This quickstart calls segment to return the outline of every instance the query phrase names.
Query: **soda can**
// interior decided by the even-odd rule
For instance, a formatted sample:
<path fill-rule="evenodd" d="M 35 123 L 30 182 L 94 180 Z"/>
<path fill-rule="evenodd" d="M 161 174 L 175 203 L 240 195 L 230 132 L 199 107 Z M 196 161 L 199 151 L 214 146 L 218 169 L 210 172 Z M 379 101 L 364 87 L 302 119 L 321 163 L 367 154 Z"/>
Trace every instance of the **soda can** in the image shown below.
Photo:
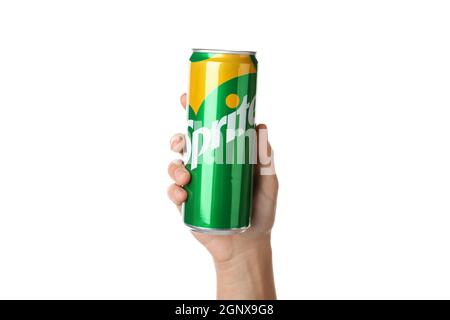
<path fill-rule="evenodd" d="M 243 232 L 250 226 L 252 206 L 253 180 L 253 170 L 256 160 L 255 100 L 256 96 L 257 62 L 254 52 L 199 49 L 194 49 L 190 61 L 190 80 L 187 101 L 187 127 L 185 165 L 191 176 L 190 182 L 184 187 L 187 192 L 187 199 L 183 206 L 183 222 L 194 231 L 213 234 L 234 234 Z"/>

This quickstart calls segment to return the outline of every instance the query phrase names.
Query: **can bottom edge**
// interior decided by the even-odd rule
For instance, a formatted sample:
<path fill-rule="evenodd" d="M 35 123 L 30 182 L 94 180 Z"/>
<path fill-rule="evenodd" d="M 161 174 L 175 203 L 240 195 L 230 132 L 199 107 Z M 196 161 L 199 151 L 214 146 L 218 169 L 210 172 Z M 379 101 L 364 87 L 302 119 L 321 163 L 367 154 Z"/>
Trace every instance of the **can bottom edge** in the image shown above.
<path fill-rule="evenodd" d="M 250 226 L 243 227 L 239 228 L 231 228 L 227 229 L 223 228 L 211 228 L 199 227 L 188 224 L 184 223 L 191 231 L 208 234 L 215 235 L 233 235 L 242 233 L 246 231 Z"/>

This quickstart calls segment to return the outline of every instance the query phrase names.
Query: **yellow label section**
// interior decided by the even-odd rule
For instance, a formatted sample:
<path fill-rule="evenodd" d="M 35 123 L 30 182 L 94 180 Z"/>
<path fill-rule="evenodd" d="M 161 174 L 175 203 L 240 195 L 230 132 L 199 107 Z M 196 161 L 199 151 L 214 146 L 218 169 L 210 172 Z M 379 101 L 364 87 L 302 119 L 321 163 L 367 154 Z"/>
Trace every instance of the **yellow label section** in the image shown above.
<path fill-rule="evenodd" d="M 256 68 L 248 55 L 237 55 L 217 54 L 208 59 L 196 62 L 191 62 L 190 69 L 189 105 L 195 113 L 197 113 L 202 103 L 208 94 L 212 92 L 216 88 L 225 82 L 236 77 L 252 73 L 256 73 Z"/>

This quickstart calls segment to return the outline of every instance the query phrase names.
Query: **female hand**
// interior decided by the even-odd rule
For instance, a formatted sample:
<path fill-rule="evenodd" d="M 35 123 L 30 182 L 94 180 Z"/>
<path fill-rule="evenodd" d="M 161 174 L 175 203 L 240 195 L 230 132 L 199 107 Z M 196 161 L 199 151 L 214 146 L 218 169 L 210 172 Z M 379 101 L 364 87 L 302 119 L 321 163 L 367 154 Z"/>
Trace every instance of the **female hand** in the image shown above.
<path fill-rule="evenodd" d="M 278 186 L 277 176 L 273 173 L 269 175 L 261 175 L 261 170 L 265 167 L 257 163 L 254 173 L 253 206 L 251 227 L 242 234 L 228 235 L 212 235 L 203 233 L 191 232 L 194 236 L 211 254 L 215 264 L 217 276 L 217 298 L 222 299 L 276 299 L 272 267 L 272 256 L 270 240 L 272 227 L 274 223 Z M 187 199 L 187 193 L 182 187 L 190 182 L 190 176 L 181 160 L 175 160 L 169 164 L 168 172 L 174 183 L 168 187 L 168 195 L 180 211 L 182 203 Z M 184 149 L 185 141 L 184 135 L 177 134 L 172 137 L 170 144 L 172 150 L 179 153 Z M 265 125 L 261 124 L 257 126 L 258 140 L 267 135 L 262 135 L 263 130 L 267 130 Z M 181 105 L 186 109 L 186 93 L 181 96 Z M 272 151 L 269 143 L 267 143 L 267 153 L 272 156 Z"/>

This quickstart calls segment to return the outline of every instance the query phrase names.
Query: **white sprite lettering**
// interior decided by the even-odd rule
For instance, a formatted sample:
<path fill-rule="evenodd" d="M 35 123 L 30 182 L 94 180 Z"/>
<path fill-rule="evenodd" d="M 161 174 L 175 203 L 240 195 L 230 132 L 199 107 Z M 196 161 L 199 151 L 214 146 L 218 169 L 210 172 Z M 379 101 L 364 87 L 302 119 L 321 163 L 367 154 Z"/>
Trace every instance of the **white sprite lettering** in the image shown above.
<path fill-rule="evenodd" d="M 196 128 L 193 120 L 188 120 L 188 127 L 192 129 L 192 140 L 191 142 L 189 134 L 186 139 L 186 157 L 187 161 L 191 166 L 191 171 L 198 167 L 200 157 L 206 153 L 225 146 L 230 142 L 234 141 L 238 137 L 244 135 L 243 141 L 247 137 L 249 141 L 249 163 L 256 163 L 255 153 L 256 143 L 256 132 L 254 128 L 250 128 L 246 130 L 247 124 L 254 127 L 254 113 L 255 99 L 254 97 L 249 105 L 246 95 L 236 111 L 224 116 L 219 120 L 212 121 L 211 128 L 205 127 Z M 245 144 L 238 143 L 237 155 L 238 163 L 244 163 L 245 159 Z M 221 130 L 225 125 L 225 137 L 222 137 Z M 238 128 L 236 128 L 236 117 L 239 116 Z M 224 163 L 221 159 L 216 159 L 216 163 Z M 195 124 L 199 123 L 196 120 Z M 225 141 L 225 143 L 220 142 Z"/>
<path fill-rule="evenodd" d="M 210 144 L 211 136 L 210 129 L 206 127 L 203 127 L 198 129 L 193 132 L 192 143 L 192 151 L 191 168 L 195 168 L 197 167 L 198 157 L 204 153 L 208 150 L 208 145 Z M 199 151 L 198 149 L 199 147 L 199 143 L 200 135 L 202 135 L 202 146 Z"/>

